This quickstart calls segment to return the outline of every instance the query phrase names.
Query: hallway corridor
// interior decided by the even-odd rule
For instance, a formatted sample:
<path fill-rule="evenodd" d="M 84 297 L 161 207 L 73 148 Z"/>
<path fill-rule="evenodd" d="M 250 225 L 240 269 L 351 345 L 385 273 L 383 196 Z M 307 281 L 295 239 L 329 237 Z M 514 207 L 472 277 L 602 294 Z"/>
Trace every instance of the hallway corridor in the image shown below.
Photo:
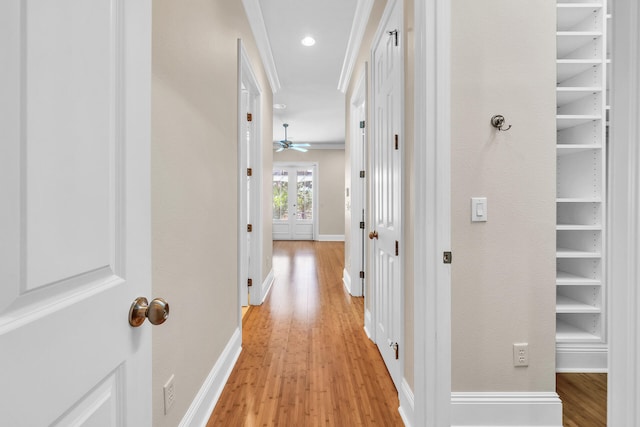
<path fill-rule="evenodd" d="M 363 328 L 363 298 L 351 298 L 344 288 L 341 280 L 344 261 L 344 244 L 340 242 L 274 242 L 273 263 L 275 282 L 265 304 L 252 307 L 243 320 L 243 350 L 207 426 L 403 426 L 398 410 L 399 404 L 396 391 L 375 345 L 367 338 Z"/>

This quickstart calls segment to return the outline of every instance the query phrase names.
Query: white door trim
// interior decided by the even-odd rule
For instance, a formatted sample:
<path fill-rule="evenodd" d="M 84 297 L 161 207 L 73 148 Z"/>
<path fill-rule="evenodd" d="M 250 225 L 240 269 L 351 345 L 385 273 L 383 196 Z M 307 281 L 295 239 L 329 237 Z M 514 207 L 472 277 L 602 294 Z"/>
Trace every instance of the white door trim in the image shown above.
<path fill-rule="evenodd" d="M 238 235 L 238 323 L 240 327 L 242 315 L 240 307 L 242 299 L 242 294 L 246 289 L 247 278 L 252 278 L 255 286 L 249 289 L 250 299 L 254 305 L 262 303 L 259 283 L 262 281 L 261 261 L 262 257 L 262 203 L 261 199 L 262 185 L 260 138 L 261 134 L 261 88 L 257 80 L 241 38 L 237 40 L 238 64 L 238 86 L 237 90 L 238 104 L 238 144 L 238 210 L 239 214 Z M 248 154 L 243 132 L 244 117 L 248 111 L 242 111 L 242 91 L 243 83 L 250 96 L 253 106 L 252 119 L 254 131 Z M 250 249 L 246 240 L 247 208 L 247 167 L 252 167 L 252 181 L 250 199 L 250 214 L 254 227 Z M 249 257 L 254 261 L 249 269 L 245 260 Z"/>
<path fill-rule="evenodd" d="M 610 339 L 608 389 L 608 426 L 640 425 L 640 411 L 636 403 L 640 400 L 640 338 L 637 334 L 640 330 L 640 291 L 638 287 L 640 280 L 640 272 L 637 264 L 640 253 L 640 129 L 638 121 L 640 114 L 640 8 L 636 0 L 621 0 L 616 2 L 613 13 L 612 42 L 611 116 L 609 153 L 610 157 L 609 196 L 609 242 L 610 256 L 608 281 L 610 314 L 608 335 Z"/>
<path fill-rule="evenodd" d="M 350 268 L 348 272 L 350 277 L 349 291 L 351 295 L 359 297 L 364 295 L 363 288 L 364 279 L 360 279 L 360 271 L 365 271 L 364 265 L 361 265 L 363 260 L 362 233 L 364 232 L 360 227 L 360 221 L 364 221 L 361 213 L 366 207 L 366 178 L 360 178 L 360 170 L 365 171 L 365 148 L 362 140 L 363 136 L 359 121 L 364 120 L 366 125 L 366 67 L 359 78 L 350 101 L 351 138 L 350 145 L 351 182 L 350 189 L 350 210 L 351 214 L 350 235 Z M 360 116 L 358 112 L 363 106 L 364 110 Z"/>
<path fill-rule="evenodd" d="M 450 113 L 450 2 L 446 0 L 415 0 L 415 124 L 414 169 L 415 173 L 414 200 L 415 207 L 414 288 L 414 391 L 415 407 L 413 424 L 417 426 L 450 426 L 451 398 L 451 291 L 450 265 L 443 264 L 443 252 L 450 250 L 451 221 L 450 204 L 450 148 L 451 144 L 450 129 L 451 124 Z"/>

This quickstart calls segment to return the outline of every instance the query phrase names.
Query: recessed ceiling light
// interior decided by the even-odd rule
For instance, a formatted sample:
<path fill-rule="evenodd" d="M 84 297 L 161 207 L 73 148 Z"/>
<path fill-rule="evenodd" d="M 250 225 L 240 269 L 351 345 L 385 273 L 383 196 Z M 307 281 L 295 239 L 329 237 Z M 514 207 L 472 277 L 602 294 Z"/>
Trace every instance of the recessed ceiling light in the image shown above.
<path fill-rule="evenodd" d="M 301 41 L 301 43 L 305 46 L 311 46 L 315 45 L 316 42 L 314 38 L 310 36 L 305 36 Z"/>
<path fill-rule="evenodd" d="M 276 103 L 278 104 L 274 104 L 273 107 L 275 109 L 280 109 L 278 110 L 286 109 L 287 106 L 284 104 Z"/>

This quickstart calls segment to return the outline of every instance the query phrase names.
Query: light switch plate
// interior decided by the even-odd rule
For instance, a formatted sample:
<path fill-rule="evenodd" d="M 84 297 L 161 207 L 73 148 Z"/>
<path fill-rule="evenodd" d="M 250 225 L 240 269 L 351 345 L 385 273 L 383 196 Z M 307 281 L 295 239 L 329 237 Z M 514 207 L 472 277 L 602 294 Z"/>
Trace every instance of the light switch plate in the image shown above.
<path fill-rule="evenodd" d="M 472 197 L 471 200 L 471 222 L 487 222 L 487 197 Z"/>

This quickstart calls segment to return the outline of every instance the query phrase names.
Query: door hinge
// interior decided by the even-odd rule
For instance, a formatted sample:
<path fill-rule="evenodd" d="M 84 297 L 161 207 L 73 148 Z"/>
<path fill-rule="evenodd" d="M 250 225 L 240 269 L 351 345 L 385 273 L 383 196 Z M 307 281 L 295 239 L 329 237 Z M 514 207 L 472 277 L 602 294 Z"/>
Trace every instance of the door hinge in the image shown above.
<path fill-rule="evenodd" d="M 445 251 L 443 254 L 443 263 L 447 264 L 451 264 L 452 262 L 452 252 L 448 251 Z"/>
<path fill-rule="evenodd" d="M 399 358 L 399 344 L 396 342 L 389 345 L 394 349 L 395 353 L 395 359 L 398 360 Z"/>
<path fill-rule="evenodd" d="M 362 279 L 366 278 L 365 277 L 365 273 L 364 271 L 360 271 L 359 276 Z"/>
<path fill-rule="evenodd" d="M 396 134 L 394 135 L 395 149 L 396 150 L 400 149 L 399 148 L 399 136 L 400 135 Z"/>
<path fill-rule="evenodd" d="M 360 229 L 365 229 L 365 222 L 360 222 L 360 223 L 359 225 Z"/>
<path fill-rule="evenodd" d="M 390 31 L 387 33 L 391 36 L 394 36 L 395 40 L 394 41 L 394 45 L 397 46 L 398 46 L 398 30 L 392 30 L 394 31 Z"/>
<path fill-rule="evenodd" d="M 247 120 L 248 122 L 252 122 L 252 115 L 251 113 L 247 113 Z"/>
<path fill-rule="evenodd" d="M 395 244 L 395 255 L 398 256 L 399 256 L 399 243 L 396 239 Z"/>
<path fill-rule="evenodd" d="M 364 129 L 365 127 L 365 121 L 360 121 L 360 129 Z"/>
<path fill-rule="evenodd" d="M 359 173 L 360 178 L 365 178 L 366 174 L 364 170 L 360 171 L 360 175 Z"/>
<path fill-rule="evenodd" d="M 247 176 L 251 177 L 252 175 L 252 168 L 247 168 Z"/>
<path fill-rule="evenodd" d="M 247 232 L 252 232 L 252 224 L 247 224 Z"/>
<path fill-rule="evenodd" d="M 253 279 L 249 278 L 248 277 L 247 282 L 248 287 L 252 287 L 252 280 Z"/>

